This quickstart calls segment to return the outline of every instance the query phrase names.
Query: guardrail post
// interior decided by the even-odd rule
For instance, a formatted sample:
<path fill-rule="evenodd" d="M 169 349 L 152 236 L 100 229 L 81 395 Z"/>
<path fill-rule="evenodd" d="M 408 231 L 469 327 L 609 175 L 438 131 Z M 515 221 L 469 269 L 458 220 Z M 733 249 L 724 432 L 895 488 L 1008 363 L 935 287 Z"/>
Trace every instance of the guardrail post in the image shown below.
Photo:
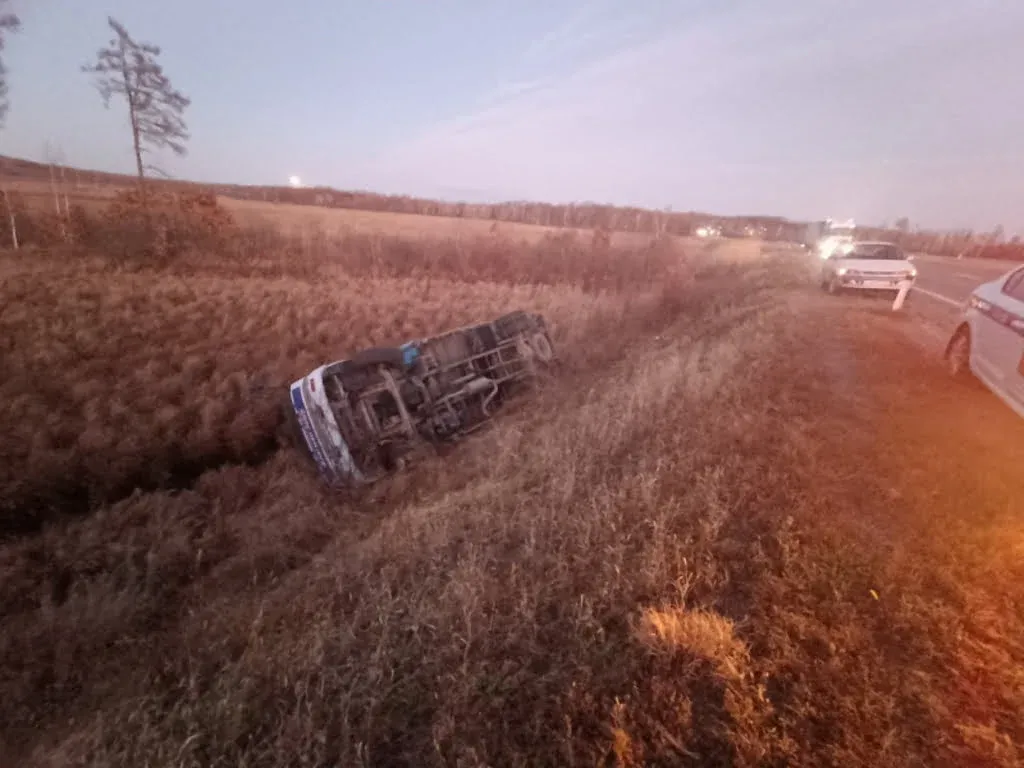
<path fill-rule="evenodd" d="M 893 311 L 897 311 L 901 309 L 910 290 L 913 282 L 905 279 L 900 285 L 900 289 L 893 304 L 892 309 Z"/>

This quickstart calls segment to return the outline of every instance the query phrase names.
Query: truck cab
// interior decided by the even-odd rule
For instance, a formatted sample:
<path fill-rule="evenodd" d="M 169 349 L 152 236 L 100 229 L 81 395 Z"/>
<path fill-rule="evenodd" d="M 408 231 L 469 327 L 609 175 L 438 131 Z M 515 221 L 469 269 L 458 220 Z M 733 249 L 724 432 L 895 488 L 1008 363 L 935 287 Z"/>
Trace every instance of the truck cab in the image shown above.
<path fill-rule="evenodd" d="M 817 255 L 824 260 L 830 259 L 841 251 L 845 247 L 850 246 L 856 241 L 856 226 L 853 220 L 843 221 L 837 221 L 827 220 L 821 237 L 818 241 L 816 247 Z"/>

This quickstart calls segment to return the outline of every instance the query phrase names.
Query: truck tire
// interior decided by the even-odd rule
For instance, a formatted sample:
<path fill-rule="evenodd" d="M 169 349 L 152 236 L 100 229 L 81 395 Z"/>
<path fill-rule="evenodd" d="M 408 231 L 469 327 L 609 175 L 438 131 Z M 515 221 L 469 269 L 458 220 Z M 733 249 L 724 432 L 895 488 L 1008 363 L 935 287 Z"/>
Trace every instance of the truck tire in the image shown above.
<path fill-rule="evenodd" d="M 546 364 L 551 362 L 554 357 L 554 352 L 550 340 L 544 332 L 538 330 L 532 337 L 529 342 L 532 349 L 538 360 Z"/>
<path fill-rule="evenodd" d="M 536 325 L 534 320 L 527 312 L 518 310 L 502 316 L 495 320 L 493 325 L 497 332 L 499 338 L 503 340 L 510 338 L 518 334 L 532 330 Z"/>
<path fill-rule="evenodd" d="M 373 347 L 361 351 L 352 357 L 348 362 L 355 368 L 365 368 L 383 365 L 401 370 L 405 367 L 403 350 L 396 347 Z"/>

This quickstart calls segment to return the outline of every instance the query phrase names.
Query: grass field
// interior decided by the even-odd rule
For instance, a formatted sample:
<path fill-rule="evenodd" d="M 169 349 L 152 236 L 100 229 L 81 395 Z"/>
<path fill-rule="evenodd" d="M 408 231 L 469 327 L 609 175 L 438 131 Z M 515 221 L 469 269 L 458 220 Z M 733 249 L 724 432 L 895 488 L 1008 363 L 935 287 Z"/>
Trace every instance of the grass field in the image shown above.
<path fill-rule="evenodd" d="M 0 552 L 0 763 L 16 765 L 409 765 L 678 765 L 805 766 L 1018 765 L 1024 743 L 1024 600 L 1019 469 L 1024 435 L 977 389 L 950 393 L 917 349 L 890 334 L 891 315 L 822 299 L 801 256 L 750 241 L 590 244 L 586 237 L 521 240 L 490 232 L 452 245 L 396 218 L 397 239 L 367 231 L 331 245 L 301 239 L 281 254 L 247 246 L 219 259 L 193 254 L 160 266 L 129 267 L 100 253 L 37 252 L 3 256 L 0 270 L 3 385 L 2 433 L 5 536 Z M 430 459 L 359 494 L 326 492 L 298 454 L 272 443 L 274 393 L 309 367 L 355 350 L 490 317 L 516 306 L 540 310 L 549 319 L 564 366 L 559 376 L 446 457 Z"/>
<path fill-rule="evenodd" d="M 79 205 L 93 211 L 99 210 L 113 198 L 121 187 L 107 184 L 83 183 L 77 185 L 70 183 L 62 187 L 58 196 L 62 207 L 65 192 L 69 205 Z M 13 180 L 6 183 L 9 193 L 20 198 L 28 209 L 51 212 L 56 210 L 53 187 L 48 181 L 32 180 Z"/>
<path fill-rule="evenodd" d="M 571 338 L 572 328 L 591 315 L 655 301 L 662 287 L 690 278 L 691 266 L 674 250 L 592 252 L 586 244 L 561 240 L 527 247 L 493 236 L 457 242 L 368 237 L 333 240 L 322 234 L 318 250 L 300 242 L 298 252 L 270 253 L 257 246 L 253 258 L 236 262 L 194 257 L 164 269 L 126 269 L 103 258 L 70 257 L 66 252 L 0 256 L 4 296 L 0 327 L 7 376 L 0 383 L 0 433 L 5 459 L 0 466 L 0 529 L 32 527 L 52 512 L 66 507 L 81 509 L 118 498 L 135 487 L 152 488 L 178 483 L 222 462 L 260 462 L 272 449 L 282 387 L 323 362 L 343 357 L 367 346 L 393 344 L 494 317 L 519 306 L 545 313 L 559 341 Z M 586 290 L 579 285 L 598 285 L 606 277 L 609 285 L 630 285 L 630 291 Z M 568 270 L 549 263 L 548 253 L 558 253 Z"/>
<path fill-rule="evenodd" d="M 588 238 L 592 233 L 588 230 L 571 230 L 505 221 L 497 222 L 482 219 L 399 213 L 246 200 L 220 196 L 217 201 L 244 226 L 271 227 L 290 235 L 301 237 L 316 233 L 331 236 L 346 233 L 369 235 L 389 235 L 410 238 L 472 238 L 497 234 L 510 239 L 536 242 L 547 236 L 571 231 Z M 70 205 L 80 205 L 91 211 L 97 211 L 112 200 L 119 190 L 131 187 L 110 184 L 68 183 L 63 187 Z M 54 191 L 48 181 L 18 180 L 7 185 L 18 194 L 29 209 L 50 212 L 55 210 Z M 610 234 L 615 245 L 640 247 L 650 239 L 650 235 L 639 233 L 615 232 Z"/>
<path fill-rule="evenodd" d="M 535 242 L 547 236 L 575 232 L 582 236 L 591 236 L 589 230 L 571 230 L 510 222 L 494 222 L 482 219 L 458 218 L 412 214 L 366 211 L 299 205 L 269 203 L 221 198 L 220 202 L 241 222 L 250 225 L 268 225 L 299 236 L 308 231 L 331 233 L 350 232 L 365 234 L 386 234 L 406 237 L 469 238 L 484 236 L 496 233 L 511 239 Z M 611 236 L 616 245 L 640 247 L 650 240 L 650 235 L 615 231 Z"/>

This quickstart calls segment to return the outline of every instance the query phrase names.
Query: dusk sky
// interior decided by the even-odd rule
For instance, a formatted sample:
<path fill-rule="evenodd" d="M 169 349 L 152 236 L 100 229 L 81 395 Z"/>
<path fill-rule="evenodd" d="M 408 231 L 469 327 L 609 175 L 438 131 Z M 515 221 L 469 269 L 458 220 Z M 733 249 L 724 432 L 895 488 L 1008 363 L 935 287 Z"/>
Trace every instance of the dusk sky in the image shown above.
<path fill-rule="evenodd" d="M 609 1 L 475 0 L 245 0 L 12 0 L 24 27 L 7 45 L 11 111 L 0 141 L 0 153 L 42 160 L 45 140 L 59 146 L 71 165 L 125 172 L 133 168 L 125 107 L 117 102 L 107 111 L 81 68 L 109 38 L 108 13 L 123 23 L 135 38 L 161 45 L 166 73 L 194 102 L 185 115 L 192 135 L 187 158 L 161 157 L 159 163 L 175 177 L 207 181 L 283 184 L 294 173 L 310 184 L 467 200 L 595 201 L 713 212 L 848 218 L 872 224 L 904 215 L 925 226 L 1024 229 L 1024 0 L 651 0 Z"/>

